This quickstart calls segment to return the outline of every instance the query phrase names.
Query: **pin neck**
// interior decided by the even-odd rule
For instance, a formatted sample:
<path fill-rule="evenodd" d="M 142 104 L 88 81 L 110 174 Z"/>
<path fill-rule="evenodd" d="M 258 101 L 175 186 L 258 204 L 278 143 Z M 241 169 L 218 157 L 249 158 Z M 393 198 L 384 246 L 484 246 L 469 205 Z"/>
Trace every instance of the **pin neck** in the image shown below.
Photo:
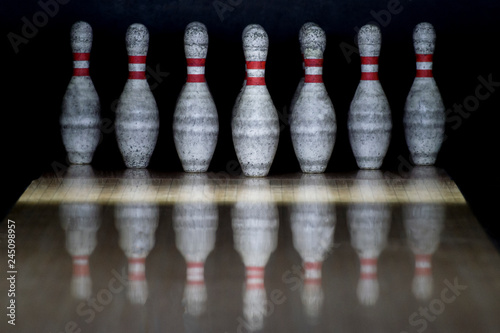
<path fill-rule="evenodd" d="M 361 261 L 361 267 L 360 272 L 361 270 L 360 278 L 364 280 L 373 280 L 377 278 L 377 259 L 375 258 L 362 258 Z"/>
<path fill-rule="evenodd" d="M 73 76 L 89 76 L 89 65 L 90 53 L 82 53 L 74 52 L 73 55 Z"/>
<path fill-rule="evenodd" d="M 204 264 L 201 262 L 188 262 L 187 265 L 186 279 L 188 285 L 204 285 Z"/>
<path fill-rule="evenodd" d="M 322 71 L 323 69 L 323 59 L 321 58 L 307 58 L 309 59 L 304 59 L 304 83 L 323 83 Z"/>
<path fill-rule="evenodd" d="M 321 262 L 305 262 L 304 264 L 304 268 L 305 272 L 304 277 L 305 278 L 304 283 L 306 285 L 319 285 L 321 284 L 322 274 L 321 272 L 322 264 Z"/>
<path fill-rule="evenodd" d="M 204 58 L 187 58 L 187 82 L 196 83 L 202 82 L 206 82 L 205 77 L 205 63 L 206 59 Z"/>
<path fill-rule="evenodd" d="M 88 276 L 89 274 L 89 269 L 88 256 L 74 256 L 73 259 L 73 276 Z"/>
<path fill-rule="evenodd" d="M 361 80 L 364 81 L 375 81 L 379 79 L 378 76 L 378 56 L 361 56 Z"/>
<path fill-rule="evenodd" d="M 134 56 L 128 56 L 129 77 L 127 78 L 132 79 L 145 80 L 146 78 L 146 55 L 138 55 Z"/>
<path fill-rule="evenodd" d="M 432 68 L 433 62 L 433 54 L 416 54 L 416 77 L 424 78 L 429 77 L 433 77 Z"/>
<path fill-rule="evenodd" d="M 128 262 L 129 280 L 130 281 L 138 281 L 145 280 L 145 257 L 138 257 L 134 258 L 129 258 Z"/>
<path fill-rule="evenodd" d="M 246 269 L 246 288 L 247 290 L 256 289 L 264 289 L 264 267 L 256 266 L 247 266 Z"/>
<path fill-rule="evenodd" d="M 265 85 L 265 68 L 266 62 L 264 61 L 247 61 L 246 64 L 247 68 L 246 75 L 246 85 L 249 86 L 261 86 Z"/>
<path fill-rule="evenodd" d="M 422 276 L 426 276 L 431 275 L 431 255 L 421 254 L 415 256 L 415 275 Z"/>

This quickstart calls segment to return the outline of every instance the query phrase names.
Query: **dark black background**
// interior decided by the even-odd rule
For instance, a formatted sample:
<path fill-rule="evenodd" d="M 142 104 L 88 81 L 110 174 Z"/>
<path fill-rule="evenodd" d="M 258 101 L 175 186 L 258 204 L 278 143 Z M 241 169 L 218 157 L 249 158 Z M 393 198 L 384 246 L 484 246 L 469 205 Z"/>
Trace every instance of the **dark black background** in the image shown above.
<path fill-rule="evenodd" d="M 103 130 L 103 139 L 96 152 L 93 164 L 98 169 L 124 169 L 111 126 L 114 118 L 113 107 L 127 79 L 127 57 L 124 38 L 128 25 L 139 21 L 147 26 L 151 36 L 147 63 L 151 70 L 161 72 L 159 79 L 149 78 L 161 114 L 160 137 L 150 165 L 151 169 L 166 171 L 182 171 L 172 139 L 172 116 L 176 100 L 186 76 L 183 42 L 184 27 L 191 21 L 200 21 L 206 24 L 210 38 L 206 69 L 206 77 L 218 109 L 220 125 L 220 136 L 210 170 L 215 172 L 228 171 L 228 163 L 236 160 L 230 129 L 230 112 L 244 79 L 244 59 L 241 44 L 241 32 L 248 23 L 259 23 L 267 30 L 270 41 L 266 81 L 278 112 L 284 116 L 301 75 L 301 60 L 297 35 L 302 24 L 309 21 L 318 23 L 327 33 L 327 48 L 325 53 L 324 80 L 336 110 L 338 129 L 336 144 L 327 172 L 357 170 L 348 140 L 346 126 L 346 115 L 360 77 L 359 54 L 353 53 L 348 60 L 340 45 L 353 47 L 357 28 L 369 22 L 379 23 L 382 31 L 382 47 L 380 59 L 380 80 L 391 105 L 393 120 L 393 139 L 382 169 L 395 171 L 402 170 L 401 159 L 409 160 L 403 133 L 402 119 L 404 103 L 415 74 L 415 60 L 411 32 L 417 23 L 427 21 L 435 25 L 437 42 L 434 59 L 434 74 L 448 112 L 447 136 L 437 163 L 454 178 L 479 219 L 491 236 L 498 239 L 499 229 L 495 206 L 499 200 L 498 143 L 500 87 L 471 111 L 459 115 L 453 105 L 461 105 L 475 95 L 480 76 L 500 83 L 499 59 L 500 5 L 497 1 L 423 0 L 419 1 L 355 0 L 322 1 L 306 0 L 137 1 L 113 0 L 100 1 L 66 0 L 64 4 L 42 1 L 2 1 L 0 10 L 2 73 L 1 105 L 3 186 L 1 192 L 1 214 L 5 215 L 31 180 L 37 178 L 42 172 L 67 165 L 58 122 L 62 98 L 72 73 L 72 60 L 69 36 L 71 25 L 78 20 L 88 21 L 94 29 L 94 41 L 91 56 L 90 73 L 101 100 L 102 117 L 109 121 Z M 300 171 L 291 143 L 289 129 L 284 120 L 278 150 L 270 174 L 276 174 Z M 8 36 L 22 36 L 27 21 L 33 23 L 37 20 L 39 27 L 15 50 Z M 49 8 L 49 14 L 43 14 L 43 7 Z"/>

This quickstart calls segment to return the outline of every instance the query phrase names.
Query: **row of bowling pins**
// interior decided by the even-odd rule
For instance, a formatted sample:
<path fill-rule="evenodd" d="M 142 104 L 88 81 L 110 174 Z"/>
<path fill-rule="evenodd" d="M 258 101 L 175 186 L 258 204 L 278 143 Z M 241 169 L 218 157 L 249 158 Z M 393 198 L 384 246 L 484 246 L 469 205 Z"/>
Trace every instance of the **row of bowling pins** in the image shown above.
<path fill-rule="evenodd" d="M 267 34 L 260 25 L 250 24 L 243 30 L 243 48 L 246 61 L 246 78 L 232 111 L 232 134 L 235 150 L 243 172 L 246 176 L 267 176 L 277 149 L 280 129 L 278 116 L 265 82 L 265 65 L 269 43 Z M 334 147 L 337 129 L 335 111 L 324 85 L 322 75 L 323 55 L 326 45 L 326 33 L 315 23 L 307 23 L 302 26 L 299 35 L 305 75 L 300 81 L 291 103 L 290 131 L 294 150 L 303 173 L 321 173 L 325 171 Z M 184 42 L 187 65 L 187 80 L 178 98 L 174 114 L 173 131 L 176 149 L 185 172 L 205 172 L 208 168 L 217 143 L 219 127 L 217 110 L 205 79 L 205 62 L 208 46 L 208 35 L 205 25 L 193 21 L 185 29 Z M 361 78 L 348 112 L 348 126 L 350 143 L 358 165 L 362 169 L 380 169 L 390 143 L 392 124 L 389 104 L 378 79 L 378 58 L 381 46 L 381 31 L 376 25 L 365 25 L 358 32 L 358 43 L 361 60 Z M 146 57 L 149 39 L 147 28 L 140 24 L 133 24 L 127 30 L 126 41 L 129 63 L 129 76 L 117 106 L 115 127 L 118 145 L 127 168 L 146 168 L 156 145 L 159 129 L 159 111 L 146 79 Z M 420 23 L 415 27 L 413 36 L 417 62 L 416 76 L 406 101 L 404 119 L 405 135 L 413 162 L 417 165 L 432 165 L 435 161 L 444 137 L 445 116 L 443 103 L 432 73 L 432 58 L 436 36 L 431 23 Z M 63 101 L 61 123 L 63 141 L 71 163 L 78 164 L 90 163 L 99 140 L 99 99 L 89 75 L 89 55 L 92 39 L 92 29 L 86 22 L 77 22 L 72 26 L 71 39 L 74 61 L 74 72 Z"/>
<path fill-rule="evenodd" d="M 246 282 L 244 294 L 244 313 L 250 323 L 258 328 L 262 323 L 263 316 L 252 317 L 252 313 L 264 314 L 266 295 L 264 284 L 265 266 L 278 245 L 279 212 L 276 204 L 266 199 L 272 192 L 268 179 L 247 179 L 243 184 L 236 203 L 232 206 L 231 217 L 234 245 L 246 268 Z M 186 260 L 186 284 L 184 292 L 184 299 L 188 313 L 199 316 L 204 310 L 207 295 L 204 280 L 205 261 L 215 246 L 219 215 L 216 202 L 207 201 L 201 188 L 209 186 L 208 178 L 203 174 L 183 176 L 180 191 L 190 198 L 190 202 L 178 202 L 174 205 L 172 213 L 177 248 Z M 323 301 L 322 278 L 322 263 L 331 254 L 338 212 L 334 204 L 319 202 L 298 202 L 289 207 L 293 246 L 301 256 L 304 273 L 303 278 L 295 277 L 295 281 L 302 281 L 302 300 L 307 314 L 314 318 L 318 315 Z M 389 204 L 373 204 L 357 203 L 347 206 L 346 219 L 351 239 L 351 246 L 358 253 L 360 272 L 357 289 L 357 297 L 363 305 L 372 305 L 376 303 L 379 293 L 377 269 L 378 258 L 386 246 L 391 223 L 392 209 Z M 145 272 L 146 258 L 155 245 L 155 233 L 160 220 L 160 207 L 153 203 L 138 203 L 133 201 L 115 205 L 114 214 L 116 227 L 120 236 L 120 246 L 128 258 L 129 283 L 128 296 L 132 302 L 142 304 L 148 299 L 148 289 Z M 431 258 L 438 246 L 444 221 L 444 206 L 423 203 L 403 206 L 403 222 L 409 245 L 415 257 L 415 267 L 412 291 L 417 299 L 428 299 L 432 294 Z M 97 244 L 96 234 L 100 226 L 101 214 L 99 205 L 92 203 L 65 203 L 58 208 L 61 223 L 66 233 L 66 248 L 73 258 L 73 276 L 72 289 L 75 297 L 86 298 L 91 294 L 89 259 Z M 137 187 L 148 187 L 148 170 L 127 170 L 122 186 L 138 191 Z M 309 187 L 316 189 L 324 178 L 305 178 L 300 181 L 301 193 L 311 193 Z M 90 168 L 90 166 L 72 166 L 67 186 L 75 186 L 80 180 L 76 177 L 82 171 L 74 168 Z M 84 170 L 83 188 L 96 185 L 88 182 L 91 171 Z M 373 188 L 373 182 L 378 182 L 376 178 L 366 180 L 366 174 L 361 174 L 361 182 L 367 182 L 366 186 Z"/>

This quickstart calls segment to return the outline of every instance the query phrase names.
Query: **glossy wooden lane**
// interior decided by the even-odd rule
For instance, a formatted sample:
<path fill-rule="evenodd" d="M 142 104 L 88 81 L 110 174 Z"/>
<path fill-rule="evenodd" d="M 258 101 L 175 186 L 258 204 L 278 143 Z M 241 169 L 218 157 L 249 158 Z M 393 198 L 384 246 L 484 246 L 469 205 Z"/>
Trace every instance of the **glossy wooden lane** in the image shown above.
<path fill-rule="evenodd" d="M 139 171 L 107 174 L 88 168 L 72 168 L 61 178 L 49 174 L 33 182 L 7 217 L 16 222 L 17 266 L 16 294 L 17 318 L 15 332 L 250 332 L 333 332 L 493 332 L 500 327 L 500 257 L 477 222 L 455 184 L 441 169 L 417 168 L 404 177 L 376 171 L 337 175 L 290 175 L 253 179 L 215 175 L 162 174 Z M 6 253 L 6 223 L 1 223 L 1 252 Z M 0 324 L 2 331 L 11 332 L 4 319 Z M 2 293 L 9 288 L 5 280 L 0 280 Z M 6 297 L 1 297 L 0 306 L 7 308 Z"/>

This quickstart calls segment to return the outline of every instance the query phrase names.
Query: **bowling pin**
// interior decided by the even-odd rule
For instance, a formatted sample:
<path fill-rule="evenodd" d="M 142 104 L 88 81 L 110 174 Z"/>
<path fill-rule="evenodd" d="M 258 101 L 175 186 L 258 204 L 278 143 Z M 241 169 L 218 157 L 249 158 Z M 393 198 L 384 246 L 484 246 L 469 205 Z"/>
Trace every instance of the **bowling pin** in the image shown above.
<path fill-rule="evenodd" d="M 381 33 L 379 28 L 375 25 L 371 24 L 367 24 L 360 29 L 358 33 L 358 43 L 361 60 L 361 79 L 353 99 L 351 103 L 348 115 L 348 129 L 350 142 L 358 167 L 362 169 L 379 169 L 387 152 L 390 141 L 392 125 L 391 113 L 388 101 L 380 83 L 378 79 L 378 61 L 381 45 Z"/>
<path fill-rule="evenodd" d="M 192 22 L 186 28 L 184 38 L 184 45 L 187 64 L 187 80 L 178 98 L 174 114 L 173 125 L 173 130 L 175 146 L 185 172 L 205 172 L 208 168 L 216 146 L 219 128 L 217 110 L 205 79 L 205 60 L 208 48 L 208 34 L 205 25 L 199 22 Z"/>
<path fill-rule="evenodd" d="M 416 75 L 405 104 L 403 121 L 404 125 L 406 141 L 410 152 L 413 163 L 417 165 L 433 165 L 435 162 L 444 138 L 445 122 L 445 108 L 440 93 L 433 76 L 432 69 L 436 35 L 433 26 L 429 23 L 424 22 L 417 25 L 413 32 L 414 47 L 416 55 Z"/>
<path fill-rule="evenodd" d="M 100 105 L 99 98 L 89 74 L 89 62 L 93 36 L 91 26 L 85 22 L 80 21 L 73 24 L 71 31 L 71 44 L 73 55 L 73 74 L 63 98 L 62 109 L 62 113 L 60 119 L 61 132 L 64 145 L 67 153 L 68 159 L 71 164 L 90 164 L 99 141 L 100 135 Z"/>
<path fill-rule="evenodd" d="M 334 146 L 336 134 L 336 120 L 334 108 L 326 90 L 322 77 L 323 55 L 326 45 L 326 34 L 318 25 L 311 23 L 301 29 L 301 45 L 304 51 L 304 58 L 305 72 L 304 83 L 291 114 L 290 123 L 291 136 L 294 149 L 302 171 L 306 173 L 321 173 L 325 171 Z"/>
<path fill-rule="evenodd" d="M 129 75 L 123 91 L 119 99 L 116 111 L 116 119 L 115 123 L 117 140 L 119 148 L 127 168 L 146 168 L 148 165 L 156 144 L 159 128 L 159 114 L 156 102 L 146 79 L 146 56 L 148 48 L 149 38 L 149 34 L 147 29 L 143 24 L 134 23 L 127 29 L 126 38 L 129 66 Z"/>
<path fill-rule="evenodd" d="M 246 30 L 243 36 L 243 46 L 247 68 L 247 76 L 246 85 L 232 120 L 232 134 L 235 150 L 244 175 L 249 176 L 267 176 L 277 149 L 279 138 L 279 121 L 276 109 L 274 105 L 265 83 L 265 65 L 268 49 L 268 35 L 260 25 L 255 25 Z"/>

